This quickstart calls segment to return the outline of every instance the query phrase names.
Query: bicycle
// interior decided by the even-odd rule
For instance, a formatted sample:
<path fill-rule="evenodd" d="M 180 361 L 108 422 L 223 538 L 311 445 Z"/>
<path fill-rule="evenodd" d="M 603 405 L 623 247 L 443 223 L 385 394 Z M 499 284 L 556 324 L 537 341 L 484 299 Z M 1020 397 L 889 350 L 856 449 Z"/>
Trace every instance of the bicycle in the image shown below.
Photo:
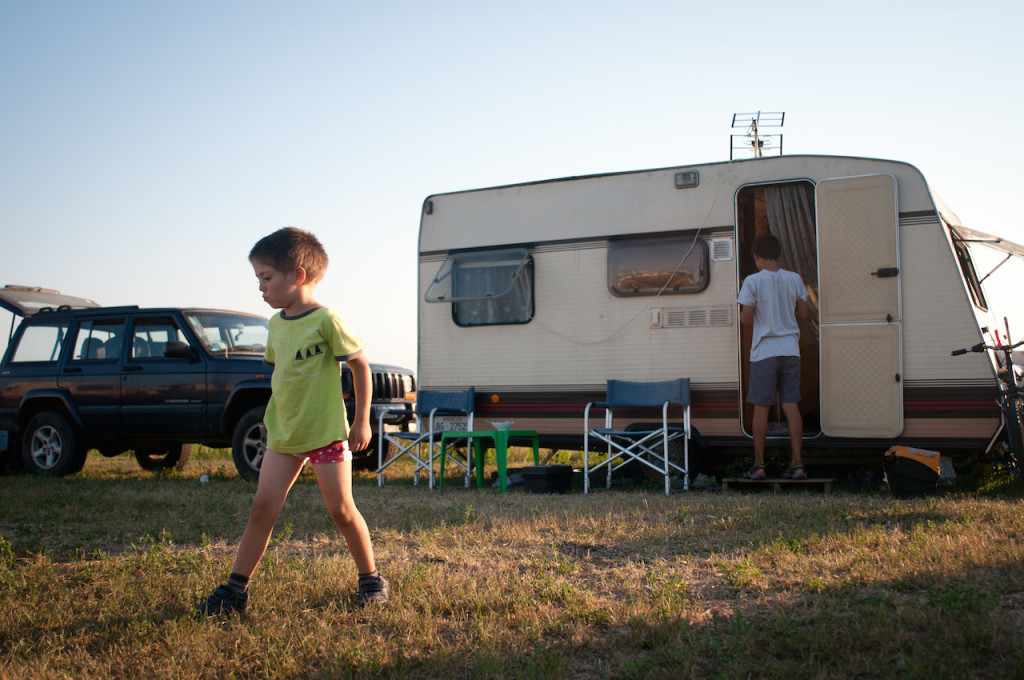
<path fill-rule="evenodd" d="M 1013 352 L 1024 345 L 1024 340 L 1011 343 L 1008 323 L 1004 320 L 1006 328 L 1006 344 L 989 345 L 984 343 L 979 343 L 969 348 L 958 349 L 951 352 L 951 356 L 957 356 L 972 352 L 978 353 L 991 351 L 996 365 L 1000 392 L 997 402 L 1000 408 L 1002 419 L 1001 433 L 1005 436 L 1005 442 L 998 442 L 993 448 L 997 449 L 997 457 L 1003 459 L 1012 475 L 1020 485 L 1024 485 L 1024 380 L 1018 373 L 1019 367 L 1014 365 Z"/>

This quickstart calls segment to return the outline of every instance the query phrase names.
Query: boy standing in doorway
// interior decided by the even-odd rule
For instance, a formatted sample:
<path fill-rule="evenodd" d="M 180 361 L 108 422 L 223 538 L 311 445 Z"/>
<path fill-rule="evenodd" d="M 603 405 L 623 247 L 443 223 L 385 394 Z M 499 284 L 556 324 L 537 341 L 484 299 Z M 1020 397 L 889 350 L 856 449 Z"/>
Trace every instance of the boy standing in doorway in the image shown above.
<path fill-rule="evenodd" d="M 803 426 L 798 404 L 800 397 L 800 360 L 798 320 L 808 317 L 807 290 L 800 276 L 794 272 L 780 268 L 781 244 L 776 236 L 765 233 L 755 237 L 751 249 L 758 272 L 744 279 L 737 301 L 741 306 L 741 324 L 752 325 L 748 402 L 754 405 L 753 421 L 754 463 L 745 476 L 751 479 L 765 479 L 764 459 L 769 411 L 778 393 L 788 425 L 791 445 L 791 463 L 782 478 L 803 479 L 807 477 L 802 461 L 802 438 Z"/>

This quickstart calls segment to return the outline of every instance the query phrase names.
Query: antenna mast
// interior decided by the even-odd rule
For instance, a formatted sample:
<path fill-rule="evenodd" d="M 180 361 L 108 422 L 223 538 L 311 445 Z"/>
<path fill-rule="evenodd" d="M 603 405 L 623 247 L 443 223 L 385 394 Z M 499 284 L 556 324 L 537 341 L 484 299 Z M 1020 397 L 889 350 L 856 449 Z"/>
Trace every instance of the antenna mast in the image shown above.
<path fill-rule="evenodd" d="M 777 145 L 778 155 L 782 156 L 782 145 L 783 137 L 782 133 L 767 135 L 761 134 L 761 128 L 783 127 L 785 112 L 766 112 L 758 111 L 754 113 L 734 113 L 731 128 L 746 128 L 746 133 L 730 135 L 730 160 L 734 160 L 736 152 L 752 149 L 754 158 L 761 158 L 765 147 L 770 148 Z"/>

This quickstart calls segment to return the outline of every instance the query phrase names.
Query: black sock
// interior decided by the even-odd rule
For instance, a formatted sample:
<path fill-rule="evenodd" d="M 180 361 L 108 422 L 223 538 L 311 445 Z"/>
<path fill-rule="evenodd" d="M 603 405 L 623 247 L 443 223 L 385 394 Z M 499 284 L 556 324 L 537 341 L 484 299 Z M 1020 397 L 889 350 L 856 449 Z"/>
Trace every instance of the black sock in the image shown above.
<path fill-rule="evenodd" d="M 249 578 L 233 572 L 228 579 L 227 585 L 233 589 L 243 593 L 247 591 L 249 582 Z"/>
<path fill-rule="evenodd" d="M 359 579 L 370 578 L 379 578 L 380 575 L 379 570 L 376 569 L 371 572 L 366 574 L 359 574 Z"/>

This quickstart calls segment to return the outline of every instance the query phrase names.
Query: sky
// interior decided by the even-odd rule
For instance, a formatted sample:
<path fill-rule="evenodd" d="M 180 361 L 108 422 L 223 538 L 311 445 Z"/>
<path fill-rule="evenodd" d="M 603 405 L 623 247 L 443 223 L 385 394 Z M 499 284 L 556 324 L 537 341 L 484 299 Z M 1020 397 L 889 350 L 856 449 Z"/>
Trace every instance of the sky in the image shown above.
<path fill-rule="evenodd" d="M 246 255 L 255 241 L 282 226 L 298 226 L 318 234 L 332 262 L 315 295 L 364 336 L 369 360 L 416 368 L 417 244 L 421 203 L 430 194 L 553 178 L 728 160 L 733 113 L 785 111 L 784 153 L 881 157 L 912 163 L 967 226 L 1024 244 L 1024 224 L 1014 198 L 1024 185 L 1021 131 L 1024 3 L 1016 1 L 748 2 L 553 0 L 406 2 L 158 0 L 0 0 L 0 283 L 41 286 L 115 305 L 215 307 L 269 315 Z M 1008 267 L 1000 271 L 1002 295 L 1017 299 L 1023 274 Z"/>

